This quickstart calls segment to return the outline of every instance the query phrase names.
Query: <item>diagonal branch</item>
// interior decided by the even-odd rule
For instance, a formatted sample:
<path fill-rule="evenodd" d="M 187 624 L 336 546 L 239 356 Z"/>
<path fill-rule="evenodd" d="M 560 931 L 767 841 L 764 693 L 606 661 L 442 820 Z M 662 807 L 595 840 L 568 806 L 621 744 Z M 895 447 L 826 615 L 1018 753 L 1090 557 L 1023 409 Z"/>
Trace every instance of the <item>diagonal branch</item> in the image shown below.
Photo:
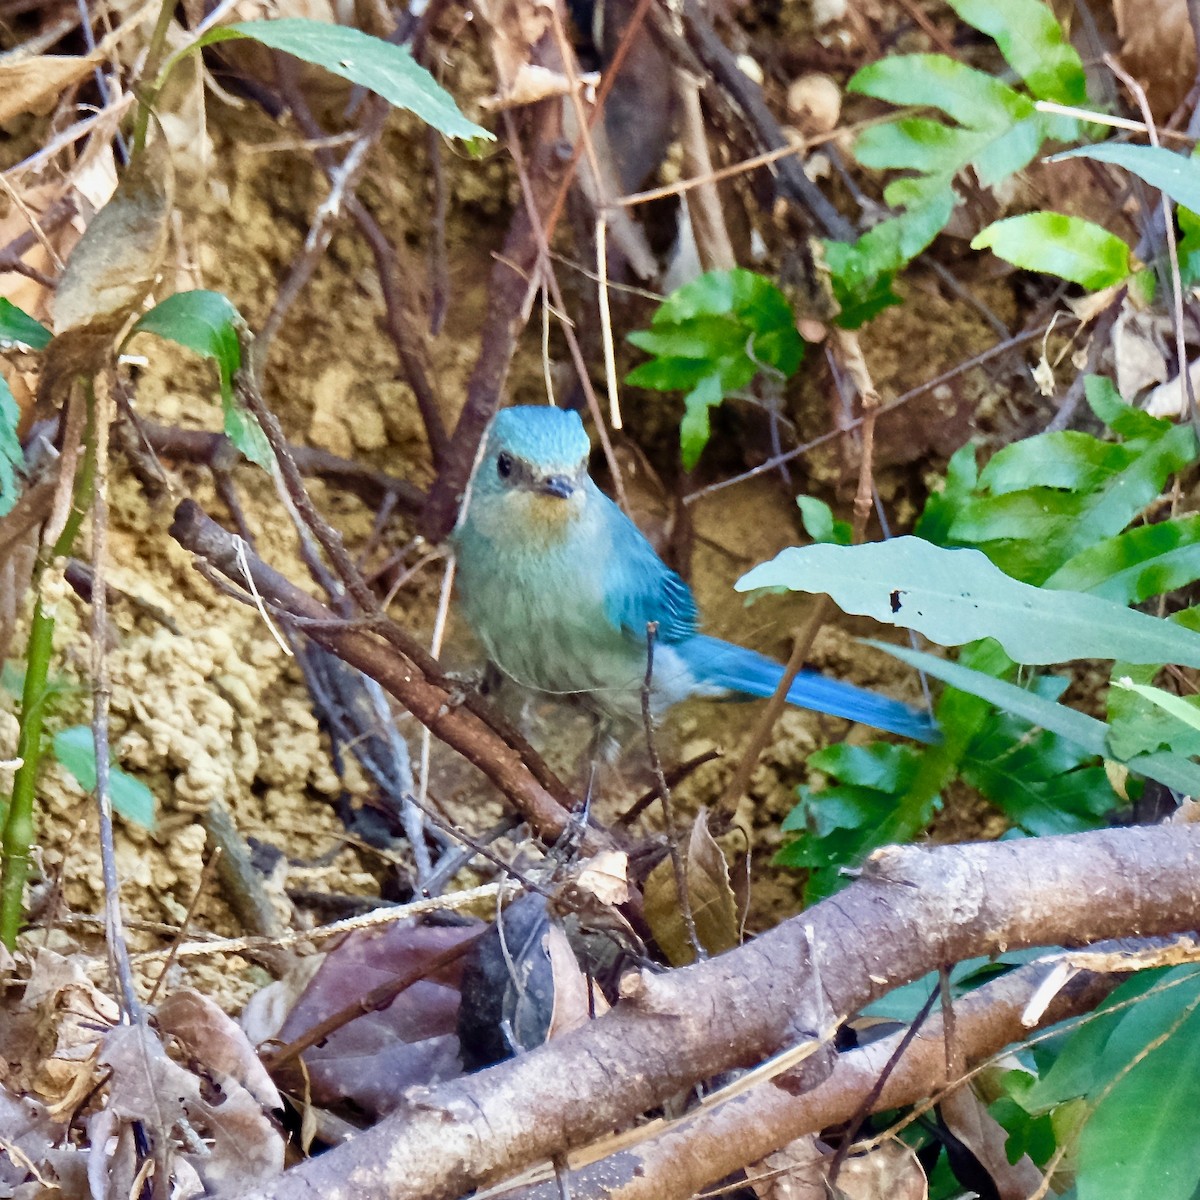
<path fill-rule="evenodd" d="M 836 896 L 726 955 L 663 975 L 644 972 L 626 978 L 623 1002 L 609 1014 L 512 1061 L 432 1088 L 412 1090 L 404 1107 L 350 1143 L 292 1169 L 245 1200 L 321 1197 L 325 1200 L 444 1200 L 596 1140 L 698 1082 L 732 1068 L 750 1065 L 816 1035 L 806 1015 L 826 1008 L 843 1015 L 940 965 L 1027 945 L 1078 944 L 1136 933 L 1147 936 L 1188 931 L 1200 923 L 1200 826 L 1170 825 L 977 845 L 885 848 L 870 859 L 861 879 Z"/>

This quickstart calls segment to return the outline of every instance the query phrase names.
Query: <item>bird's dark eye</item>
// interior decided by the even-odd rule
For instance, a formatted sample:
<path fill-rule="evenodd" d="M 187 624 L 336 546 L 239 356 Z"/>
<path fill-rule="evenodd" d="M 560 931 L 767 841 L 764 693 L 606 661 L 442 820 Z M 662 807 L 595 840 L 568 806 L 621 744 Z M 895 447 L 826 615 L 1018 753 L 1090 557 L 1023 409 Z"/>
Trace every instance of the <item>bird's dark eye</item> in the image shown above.
<path fill-rule="evenodd" d="M 498 475 L 502 478 L 506 478 L 510 476 L 513 468 L 513 458 L 507 453 L 502 453 L 498 456 L 497 463 L 497 469 Z"/>

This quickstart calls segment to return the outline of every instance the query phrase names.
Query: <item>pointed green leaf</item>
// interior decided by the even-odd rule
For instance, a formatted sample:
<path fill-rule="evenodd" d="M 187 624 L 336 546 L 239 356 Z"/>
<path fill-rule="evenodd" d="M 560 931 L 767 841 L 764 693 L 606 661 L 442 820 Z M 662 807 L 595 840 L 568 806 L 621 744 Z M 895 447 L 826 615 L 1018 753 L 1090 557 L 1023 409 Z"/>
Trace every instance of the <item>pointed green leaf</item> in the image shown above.
<path fill-rule="evenodd" d="M 989 248 L 999 257 L 1021 268 L 1058 276 L 1092 290 L 1111 286 L 1127 278 L 1132 270 L 1131 252 L 1127 244 L 1100 226 L 1084 219 L 1059 213 L 1042 211 L 999 220 L 982 230 L 971 242 L 972 249 Z"/>
<path fill-rule="evenodd" d="M 17 433 L 21 413 L 15 399 L 4 377 L 0 374 L 0 517 L 7 515 L 16 504 L 19 494 L 16 471 L 24 465 L 23 451 Z"/>
<path fill-rule="evenodd" d="M 34 350 L 43 350 L 52 338 L 51 331 L 35 319 L 5 298 L 0 297 L 0 349 L 13 345 L 27 346 Z"/>
<path fill-rule="evenodd" d="M 52 739 L 55 756 L 86 791 L 94 791 L 97 783 L 96 760 L 92 730 L 87 726 L 76 726 L 61 731 Z M 155 824 L 155 801 L 153 793 L 142 783 L 115 766 L 110 766 L 110 795 L 114 810 L 127 819 L 152 831 Z"/>
<path fill-rule="evenodd" d="M 1082 62 L 1077 52 L 1064 38 L 1062 27 L 1050 8 L 1038 0 L 947 0 L 961 19 L 993 38 L 1007 61 L 1037 97 L 1079 107 L 1087 102 L 1086 79 Z"/>
<path fill-rule="evenodd" d="M 823 544 L 785 549 L 772 561 L 754 568 L 734 585 L 741 592 L 764 586 L 827 594 L 846 612 L 869 616 L 883 623 L 914 629 L 940 645 L 956 646 L 992 636 L 1017 663 L 1042 664 L 1085 658 L 1118 658 L 1141 663 L 1170 663 L 1200 667 L 1200 634 L 1092 595 L 1033 587 L 1004 574 L 982 552 L 972 549 L 946 549 L 910 536 L 850 547 Z"/>
<path fill-rule="evenodd" d="M 1193 158 L 1170 151 L 1162 147 L 1135 145 L 1110 142 L 1078 148 L 1055 156 L 1049 161 L 1054 162 L 1068 158 L 1084 158 L 1116 165 L 1136 175 L 1177 202 L 1194 211 L 1200 210 L 1200 163 Z"/>
<path fill-rule="evenodd" d="M 981 698 L 991 704 L 1071 741 L 1087 752 L 1100 756 L 1106 753 L 1106 726 L 1103 722 L 1000 679 L 927 654 L 887 643 L 869 640 L 865 643 L 889 654 L 962 692 Z M 1137 756 L 1126 763 L 1133 772 L 1158 781 L 1173 789 L 1189 795 L 1200 794 L 1200 766 L 1172 754 L 1147 754 Z"/>
<path fill-rule="evenodd" d="M 234 394 L 233 377 L 242 364 L 238 330 L 244 326 L 243 317 L 224 294 L 205 290 L 172 294 L 144 315 L 132 327 L 127 340 L 139 333 L 151 333 L 172 341 L 214 361 L 218 368 L 225 432 L 233 444 L 248 460 L 268 469 L 273 458 L 269 444 L 253 416 L 242 407 Z"/>
<path fill-rule="evenodd" d="M 414 60 L 408 49 L 376 38 L 351 27 L 298 18 L 279 18 L 214 28 L 199 41 L 201 45 L 244 37 L 319 66 L 344 79 L 374 91 L 395 106 L 410 111 L 447 136 L 468 139 L 494 140 L 494 135 L 464 117 L 453 100 L 428 71 Z"/>

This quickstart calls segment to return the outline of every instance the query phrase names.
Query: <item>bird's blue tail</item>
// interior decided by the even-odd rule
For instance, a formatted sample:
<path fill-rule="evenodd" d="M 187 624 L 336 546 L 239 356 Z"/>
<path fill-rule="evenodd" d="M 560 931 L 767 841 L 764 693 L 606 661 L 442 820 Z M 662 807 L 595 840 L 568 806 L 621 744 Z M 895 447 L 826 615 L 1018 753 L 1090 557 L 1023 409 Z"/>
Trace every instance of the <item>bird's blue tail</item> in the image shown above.
<path fill-rule="evenodd" d="M 940 733 L 931 717 L 900 702 L 850 684 L 829 678 L 817 672 L 805 670 L 798 675 L 788 693 L 787 700 L 791 704 L 872 726 L 879 729 L 928 743 L 940 742 Z M 774 692 L 784 671 L 782 665 L 756 652 L 708 636 L 696 635 L 674 645 L 698 683 L 758 697 L 770 697 Z"/>

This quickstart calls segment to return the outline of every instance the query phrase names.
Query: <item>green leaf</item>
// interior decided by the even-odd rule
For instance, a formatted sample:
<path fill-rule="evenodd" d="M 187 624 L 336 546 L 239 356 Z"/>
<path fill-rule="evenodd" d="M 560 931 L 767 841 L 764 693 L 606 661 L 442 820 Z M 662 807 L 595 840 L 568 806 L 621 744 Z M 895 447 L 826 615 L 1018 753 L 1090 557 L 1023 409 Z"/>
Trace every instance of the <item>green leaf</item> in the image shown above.
<path fill-rule="evenodd" d="M 852 528 L 849 522 L 837 520 L 828 504 L 812 496 L 799 496 L 797 500 L 805 530 L 815 542 L 829 542 L 841 545 L 850 545 L 852 538 Z"/>
<path fill-rule="evenodd" d="M 899 301 L 889 286 L 894 275 L 925 249 L 945 226 L 958 200 L 953 190 L 946 185 L 924 203 L 879 223 L 852 244 L 830 241 L 823 242 L 823 255 L 830 272 L 835 295 L 842 309 L 837 322 L 845 328 L 857 328 L 884 308 Z"/>
<path fill-rule="evenodd" d="M 1050 8 L 1038 0 L 947 0 L 961 19 L 994 39 L 1008 63 L 1025 82 L 1035 96 L 1068 105 L 1081 106 L 1087 102 L 1086 79 L 1081 59 L 1072 46 L 1066 42 L 1061 25 Z"/>
<path fill-rule="evenodd" d="M 786 378 L 794 373 L 803 355 L 804 344 L 795 327 L 795 317 L 785 296 L 769 279 L 743 269 L 709 272 L 672 293 L 653 315 L 650 329 L 629 333 L 628 341 L 656 357 L 636 368 L 625 377 L 628 384 L 660 390 L 685 390 L 685 413 L 680 433 L 683 462 L 690 469 L 696 463 L 710 435 L 710 410 L 731 393 L 747 386 L 764 367 Z"/>
<path fill-rule="evenodd" d="M 1200 1183 L 1200 1156 L 1196 1155 L 1197 1114 L 1200 1109 L 1200 1010 L 1194 1008 L 1181 1019 L 1173 1014 L 1163 1031 L 1169 1034 L 1159 1046 L 1146 1028 L 1126 1052 L 1127 1072 L 1117 1077 L 1110 1090 L 1103 1094 L 1080 1136 L 1076 1172 L 1077 1200 L 1139 1200 L 1152 1195 L 1157 1200 L 1192 1200 Z M 1123 1022 L 1105 1048 L 1110 1056 L 1121 1039 Z"/>
<path fill-rule="evenodd" d="M 1081 218 L 1053 212 L 1040 211 L 997 221 L 983 229 L 971 242 L 972 249 L 990 248 L 999 257 L 1023 269 L 1055 275 L 1093 291 L 1122 282 L 1132 271 L 1132 256 L 1127 244 L 1100 226 Z"/>
<path fill-rule="evenodd" d="M 93 792 L 97 784 L 96 761 L 92 730 L 87 726 L 81 725 L 62 730 L 52 739 L 55 757 L 86 791 Z M 155 801 L 153 793 L 142 783 L 115 766 L 110 766 L 110 794 L 114 810 L 126 818 L 143 827 L 152 830 L 155 824 Z"/>
<path fill-rule="evenodd" d="M 272 459 L 270 447 L 256 420 L 236 399 L 232 379 L 241 366 L 241 353 L 238 332 L 244 325 L 243 318 L 229 299 L 220 292 L 197 290 L 169 296 L 140 318 L 131 329 L 127 341 L 139 333 L 151 333 L 177 343 L 215 362 L 218 368 L 226 434 L 234 445 L 248 460 L 269 469 Z"/>
<path fill-rule="evenodd" d="M 710 437 L 710 408 L 720 405 L 724 396 L 720 375 L 706 376 L 685 398 L 685 414 L 680 426 L 680 437 L 683 466 L 689 470 L 695 466 Z"/>
<path fill-rule="evenodd" d="M 1200 515 L 1192 515 L 1132 529 L 1089 546 L 1074 556 L 1045 581 L 1044 587 L 1091 593 L 1122 604 L 1138 603 L 1188 585 L 1200 578 Z"/>
<path fill-rule="evenodd" d="M 1158 147 L 1108 142 L 1067 151 L 1053 157 L 1050 161 L 1055 162 L 1068 158 L 1084 158 L 1116 165 L 1136 175 L 1177 202 L 1194 211 L 1200 210 L 1200 164 L 1195 159 Z"/>
<path fill-rule="evenodd" d="M 1127 678 L 1113 680 L 1113 686 L 1133 692 L 1163 711 L 1194 729 L 1200 732 L 1200 708 L 1186 699 L 1152 686 L 1135 683 Z"/>
<path fill-rule="evenodd" d="M 847 84 L 847 90 L 900 105 L 936 108 L 967 129 L 1000 130 L 1008 128 L 1014 120 L 1032 116 L 1036 111 L 1032 102 L 990 75 L 941 54 L 912 54 L 882 58 L 858 71 Z"/>
<path fill-rule="evenodd" d="M 408 49 L 376 38 L 351 27 L 297 18 L 280 18 L 213 28 L 200 41 L 200 46 L 238 38 L 247 38 L 321 67 L 342 78 L 376 92 L 395 107 L 409 110 L 446 136 L 467 139 L 494 140 L 494 135 L 464 117 L 451 97 L 425 68 L 416 63 Z"/>
<path fill-rule="evenodd" d="M 50 330 L 5 298 L 0 297 L 0 348 L 16 345 L 27 346 L 34 350 L 43 350 L 53 337 Z"/>
<path fill-rule="evenodd" d="M 152 333 L 178 344 L 216 362 L 219 372 L 223 398 L 233 399 L 232 379 L 242 362 L 237 329 L 245 324 L 237 309 L 224 294 L 205 290 L 197 290 L 170 295 L 140 318 L 131 329 L 129 338 L 140 332 Z"/>
<path fill-rule="evenodd" d="M 980 550 L 943 548 L 912 536 L 848 547 L 819 544 L 785 549 L 776 558 L 751 570 L 734 585 L 740 592 L 759 587 L 785 587 L 796 591 L 828 593 L 845 612 L 870 616 L 883 623 L 914 629 L 940 645 L 960 645 L 988 637 L 995 638 L 1014 662 L 1044 664 L 1083 658 L 1119 658 L 1142 663 L 1176 663 L 1200 668 L 1200 636 L 1159 619 L 1091 595 L 1038 588 L 1006 576 Z"/>
<path fill-rule="evenodd" d="M 1154 753 L 1164 748 L 1181 757 L 1194 757 L 1200 754 L 1200 737 L 1191 721 L 1180 721 L 1131 689 L 1111 686 L 1107 696 L 1108 728 L 1107 743 L 1112 756 L 1123 761 L 1143 753 Z M 1140 684 L 1151 684 L 1161 671 L 1157 665 L 1138 665 L 1118 661 L 1113 664 L 1111 677 L 1114 682 L 1125 678 Z M 1200 712 L 1200 698 L 1181 698 L 1180 703 L 1189 706 L 1193 712 Z"/>
<path fill-rule="evenodd" d="M 23 451 L 17 433 L 21 415 L 19 408 L 6 380 L 0 374 L 0 517 L 7 515 L 16 504 L 19 494 L 16 471 L 24 465 Z"/>
<path fill-rule="evenodd" d="M 1096 719 L 1007 682 L 931 655 L 886 643 L 867 640 L 867 644 L 883 651 L 963 692 L 979 697 L 1000 708 L 1071 741 L 1091 754 L 1102 755 L 1106 753 L 1106 725 Z M 1126 765 L 1134 772 L 1156 780 L 1175 790 L 1190 794 L 1200 793 L 1200 767 L 1174 755 L 1146 754 L 1130 759 Z"/>

